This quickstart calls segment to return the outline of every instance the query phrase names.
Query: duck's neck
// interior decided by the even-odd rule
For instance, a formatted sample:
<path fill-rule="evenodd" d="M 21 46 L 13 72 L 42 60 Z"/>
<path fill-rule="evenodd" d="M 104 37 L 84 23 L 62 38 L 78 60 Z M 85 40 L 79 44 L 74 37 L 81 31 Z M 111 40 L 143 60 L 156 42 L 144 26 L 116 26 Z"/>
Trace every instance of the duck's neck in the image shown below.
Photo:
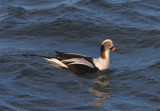
<path fill-rule="evenodd" d="M 97 59 L 95 59 L 96 67 L 100 70 L 104 70 L 108 69 L 109 63 L 109 55 L 110 51 L 106 51 L 102 53 L 101 53 L 99 58 Z"/>
<path fill-rule="evenodd" d="M 107 51 L 101 51 L 100 53 L 100 57 L 99 58 L 103 60 L 109 60 L 110 51 L 106 50 Z"/>

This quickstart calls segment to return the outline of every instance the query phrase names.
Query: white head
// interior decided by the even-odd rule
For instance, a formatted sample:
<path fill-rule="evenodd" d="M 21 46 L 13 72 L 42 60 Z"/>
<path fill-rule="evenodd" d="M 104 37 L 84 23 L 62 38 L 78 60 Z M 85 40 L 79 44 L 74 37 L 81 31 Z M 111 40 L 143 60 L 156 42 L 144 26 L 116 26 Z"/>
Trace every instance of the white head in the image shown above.
<path fill-rule="evenodd" d="M 109 53 L 110 51 L 114 51 L 115 50 L 115 46 L 114 48 L 112 40 L 108 39 L 106 39 L 106 40 L 102 42 L 101 46 L 101 50 L 100 55 L 101 59 L 106 59 L 106 55 L 107 57 L 106 52 Z"/>

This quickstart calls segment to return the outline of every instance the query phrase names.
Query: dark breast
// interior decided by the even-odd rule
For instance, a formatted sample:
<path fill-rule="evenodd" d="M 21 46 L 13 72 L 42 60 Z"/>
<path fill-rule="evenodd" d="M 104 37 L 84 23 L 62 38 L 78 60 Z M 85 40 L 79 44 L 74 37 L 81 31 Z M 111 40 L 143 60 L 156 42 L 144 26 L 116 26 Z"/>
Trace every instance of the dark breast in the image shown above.
<path fill-rule="evenodd" d="M 77 73 L 81 74 L 94 73 L 98 71 L 98 69 L 96 68 L 92 68 L 88 66 L 80 64 L 70 64 L 72 65 L 68 65 L 68 69 L 69 69 L 74 72 Z"/>

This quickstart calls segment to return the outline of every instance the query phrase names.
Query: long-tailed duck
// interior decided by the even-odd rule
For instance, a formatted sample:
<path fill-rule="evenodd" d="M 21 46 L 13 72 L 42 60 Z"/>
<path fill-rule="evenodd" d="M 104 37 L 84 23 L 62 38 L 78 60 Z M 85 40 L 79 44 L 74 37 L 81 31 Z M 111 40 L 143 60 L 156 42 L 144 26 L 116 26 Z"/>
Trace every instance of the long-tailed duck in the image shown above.
<path fill-rule="evenodd" d="M 109 57 L 110 51 L 114 51 L 115 50 L 115 46 L 114 48 L 112 40 L 108 39 L 106 39 L 106 40 L 102 42 L 101 46 L 100 57 L 98 58 L 94 58 L 87 56 L 79 54 L 71 53 L 65 53 L 57 51 L 56 52 L 56 56 L 52 58 L 50 57 L 44 57 L 46 60 L 54 64 L 59 67 L 68 69 L 75 72 L 82 73 L 94 73 L 94 72 L 107 70 L 109 66 Z"/>

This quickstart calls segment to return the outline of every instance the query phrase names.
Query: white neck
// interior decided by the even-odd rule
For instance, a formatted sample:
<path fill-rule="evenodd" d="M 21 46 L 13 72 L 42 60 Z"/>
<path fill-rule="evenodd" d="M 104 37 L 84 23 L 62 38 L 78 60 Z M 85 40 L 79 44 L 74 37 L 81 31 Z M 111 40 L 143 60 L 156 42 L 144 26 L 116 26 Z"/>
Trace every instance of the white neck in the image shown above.
<path fill-rule="evenodd" d="M 102 71 L 103 70 L 104 70 L 108 69 L 109 65 L 109 57 L 110 51 L 105 51 L 105 59 L 102 59 L 101 57 L 94 59 L 93 60 L 95 64 L 95 65 L 98 69 Z"/>

